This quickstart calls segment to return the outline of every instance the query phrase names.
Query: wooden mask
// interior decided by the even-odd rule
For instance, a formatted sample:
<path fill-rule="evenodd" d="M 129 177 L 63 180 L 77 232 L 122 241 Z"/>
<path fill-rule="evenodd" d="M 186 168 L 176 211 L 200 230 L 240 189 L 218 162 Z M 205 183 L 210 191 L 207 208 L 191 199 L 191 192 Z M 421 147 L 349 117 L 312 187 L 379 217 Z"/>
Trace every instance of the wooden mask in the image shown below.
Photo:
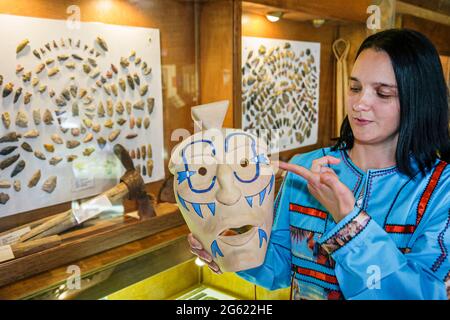
<path fill-rule="evenodd" d="M 256 267 L 263 264 L 273 221 L 274 184 L 275 180 L 274 171 L 267 156 L 267 146 L 255 136 L 238 129 L 220 129 L 229 103 L 221 102 L 192 108 L 192 113 L 196 126 L 203 129 L 184 140 L 175 148 L 170 160 L 169 169 L 174 176 L 174 192 L 179 207 L 190 230 L 212 256 L 222 271 L 238 271 Z"/>

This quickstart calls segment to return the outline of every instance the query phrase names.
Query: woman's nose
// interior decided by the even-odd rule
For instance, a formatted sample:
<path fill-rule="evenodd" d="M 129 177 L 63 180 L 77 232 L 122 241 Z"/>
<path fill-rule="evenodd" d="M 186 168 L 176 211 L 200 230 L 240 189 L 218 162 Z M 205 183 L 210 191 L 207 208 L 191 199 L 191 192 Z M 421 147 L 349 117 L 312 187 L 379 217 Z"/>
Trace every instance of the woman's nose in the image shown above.
<path fill-rule="evenodd" d="M 352 105 L 353 112 L 354 111 L 356 112 L 365 111 L 369 109 L 368 105 L 362 102 L 359 101 Z"/>
<path fill-rule="evenodd" d="M 369 110 L 372 103 L 372 99 L 371 94 L 367 91 L 369 90 L 363 90 L 360 94 L 356 99 L 351 99 L 353 100 L 352 109 L 356 112 L 365 111 Z"/>
<path fill-rule="evenodd" d="M 216 199 L 221 203 L 229 206 L 233 205 L 239 201 L 242 195 L 241 191 L 234 183 L 234 177 L 232 168 L 226 164 L 219 164 L 217 172 L 217 180 L 219 185 L 219 189 L 216 194 Z"/>

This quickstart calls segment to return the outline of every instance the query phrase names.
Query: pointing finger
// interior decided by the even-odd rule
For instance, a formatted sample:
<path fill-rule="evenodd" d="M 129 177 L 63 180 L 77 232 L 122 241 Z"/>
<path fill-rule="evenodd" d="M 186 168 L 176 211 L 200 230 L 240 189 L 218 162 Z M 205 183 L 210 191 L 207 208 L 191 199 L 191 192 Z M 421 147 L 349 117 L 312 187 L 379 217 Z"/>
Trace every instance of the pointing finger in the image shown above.
<path fill-rule="evenodd" d="M 281 161 L 280 160 L 279 165 L 280 168 L 298 175 L 306 179 L 308 182 L 312 180 L 313 178 L 313 174 L 307 169 L 301 166 Z"/>

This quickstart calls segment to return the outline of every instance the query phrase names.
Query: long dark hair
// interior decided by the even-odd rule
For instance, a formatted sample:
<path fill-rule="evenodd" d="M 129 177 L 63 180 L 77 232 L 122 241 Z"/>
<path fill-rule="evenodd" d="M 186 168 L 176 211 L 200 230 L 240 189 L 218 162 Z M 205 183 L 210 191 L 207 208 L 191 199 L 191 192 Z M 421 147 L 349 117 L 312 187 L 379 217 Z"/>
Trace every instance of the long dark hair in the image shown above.
<path fill-rule="evenodd" d="M 418 164 L 420 171 L 424 173 L 432 168 L 437 158 L 449 162 L 450 158 L 450 144 L 448 106 L 448 90 L 444 77 L 443 71 L 438 52 L 432 43 L 422 34 L 416 31 L 405 29 L 390 29 L 370 36 L 364 40 L 357 53 L 356 59 L 363 50 L 370 48 L 385 52 L 389 55 L 394 71 L 398 89 L 400 108 L 400 116 L 399 137 L 396 152 L 396 160 L 398 171 L 411 177 L 415 174 L 411 168 L 410 155 L 414 157 Z M 332 150 L 346 150 L 353 148 L 354 138 L 347 116 L 341 125 L 339 138 Z"/>

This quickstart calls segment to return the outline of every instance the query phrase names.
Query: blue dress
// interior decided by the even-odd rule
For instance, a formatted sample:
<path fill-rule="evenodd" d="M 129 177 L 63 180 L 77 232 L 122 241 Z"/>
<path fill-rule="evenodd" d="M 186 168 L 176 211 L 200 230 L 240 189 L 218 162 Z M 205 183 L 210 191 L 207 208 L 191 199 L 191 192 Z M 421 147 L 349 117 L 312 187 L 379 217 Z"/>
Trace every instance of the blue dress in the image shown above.
<path fill-rule="evenodd" d="M 294 157 L 291 163 L 310 168 L 313 160 L 328 155 L 340 158 L 342 162 L 332 167 L 341 180 L 354 194 L 357 200 L 354 210 L 337 224 L 323 206 L 308 192 L 306 180 L 292 173 L 287 174 L 275 202 L 274 223 L 264 264 L 256 268 L 238 272 L 240 277 L 271 290 L 291 287 L 291 299 L 448 299 L 450 276 L 450 167 L 445 161 L 437 160 L 432 170 L 425 175 L 421 174 L 414 160 L 410 160 L 415 173 L 414 180 L 400 173 L 396 167 L 364 171 L 355 166 L 345 151 L 331 151 L 330 147 Z"/>

